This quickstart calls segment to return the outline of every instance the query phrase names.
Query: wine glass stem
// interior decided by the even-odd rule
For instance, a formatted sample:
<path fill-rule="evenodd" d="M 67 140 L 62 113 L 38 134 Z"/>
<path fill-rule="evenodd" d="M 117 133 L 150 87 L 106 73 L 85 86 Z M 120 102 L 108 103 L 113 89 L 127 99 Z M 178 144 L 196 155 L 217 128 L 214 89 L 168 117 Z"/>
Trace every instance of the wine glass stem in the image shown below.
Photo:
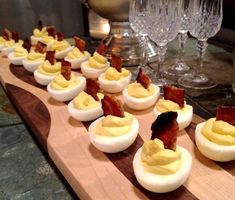
<path fill-rule="evenodd" d="M 187 43 L 188 36 L 187 32 L 183 31 L 185 32 L 179 32 L 178 37 L 179 42 L 178 57 L 178 63 L 184 62 L 183 61 L 183 57 L 185 49 L 186 41 Z"/>
<path fill-rule="evenodd" d="M 203 61 L 205 53 L 206 50 L 208 45 L 207 40 L 198 40 L 197 46 L 198 54 L 198 67 L 196 67 L 196 74 L 197 74 L 201 73 L 203 66 Z"/>
<path fill-rule="evenodd" d="M 147 62 L 146 55 L 146 51 L 145 49 L 147 41 L 147 36 L 143 35 L 142 35 L 138 36 L 138 37 L 141 48 L 141 51 L 140 62 L 139 66 L 144 68 L 146 66 Z"/>
<path fill-rule="evenodd" d="M 165 45 L 157 45 L 157 56 L 158 62 L 156 71 L 157 73 L 157 79 L 161 79 L 162 78 L 161 71 L 163 63 L 165 58 L 166 50 L 167 49 Z"/>

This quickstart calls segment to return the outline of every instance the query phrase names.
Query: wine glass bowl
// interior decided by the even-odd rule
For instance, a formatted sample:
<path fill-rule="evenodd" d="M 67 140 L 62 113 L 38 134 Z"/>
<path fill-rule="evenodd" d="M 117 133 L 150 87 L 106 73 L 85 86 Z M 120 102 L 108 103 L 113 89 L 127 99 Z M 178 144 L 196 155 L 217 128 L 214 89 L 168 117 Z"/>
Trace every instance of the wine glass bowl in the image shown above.
<path fill-rule="evenodd" d="M 180 1 L 170 0 L 149 0 L 148 6 L 147 31 L 148 34 L 151 40 L 152 39 L 157 45 L 157 54 L 158 62 L 156 70 L 157 76 L 156 84 L 159 86 L 162 86 L 169 83 L 170 82 L 163 78 L 161 71 L 165 56 L 168 42 L 172 41 L 177 35 L 179 31 L 181 22 L 180 23 L 181 12 L 181 8 Z"/>
<path fill-rule="evenodd" d="M 194 0 L 182 0 L 182 4 L 181 21 L 180 29 L 178 35 L 178 39 L 179 43 L 177 59 L 176 63 L 166 68 L 168 69 L 164 70 L 164 74 L 166 77 L 170 77 L 176 79 L 185 74 L 190 72 L 191 70 L 189 66 L 185 63 L 183 58 L 185 49 L 185 46 L 188 38 L 188 34 L 189 26 L 190 26 L 193 15 L 192 15 L 194 3 Z"/>
<path fill-rule="evenodd" d="M 187 88 L 200 89 L 209 89 L 215 87 L 217 84 L 211 79 L 201 72 L 203 67 L 203 58 L 208 45 L 207 42 L 208 38 L 213 37 L 219 30 L 221 26 L 222 20 L 222 10 L 223 0 L 210 0 L 212 1 L 204 0 L 195 0 L 194 5 L 194 11 L 191 25 L 189 29 L 190 34 L 198 40 L 197 46 L 198 56 L 198 65 L 195 69 L 195 73 L 188 74 L 179 78 L 178 83 L 182 86 Z"/>

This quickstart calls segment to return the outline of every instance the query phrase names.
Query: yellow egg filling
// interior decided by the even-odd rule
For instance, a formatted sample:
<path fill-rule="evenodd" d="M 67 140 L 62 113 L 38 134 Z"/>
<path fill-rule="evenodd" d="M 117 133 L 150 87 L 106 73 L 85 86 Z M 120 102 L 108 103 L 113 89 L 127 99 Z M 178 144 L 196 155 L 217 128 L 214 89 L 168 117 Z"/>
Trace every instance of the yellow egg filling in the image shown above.
<path fill-rule="evenodd" d="M 209 140 L 217 144 L 224 145 L 235 145 L 235 127 L 228 123 L 220 120 L 216 122 L 216 118 L 212 118 L 208 120 L 202 128 L 202 134 Z"/>
<path fill-rule="evenodd" d="M 110 136 L 115 137 L 127 134 L 131 129 L 132 127 L 133 120 L 134 118 L 132 114 L 125 112 L 125 117 L 121 117 L 113 116 L 109 115 L 103 118 L 97 125 L 95 129 L 95 133 L 99 135 L 106 136 Z"/>
<path fill-rule="evenodd" d="M 177 172 L 180 167 L 181 163 L 181 153 L 180 151 L 177 147 L 175 151 L 169 149 L 165 149 L 162 141 L 158 139 L 155 139 L 153 140 L 146 141 L 142 147 L 141 158 L 143 165 L 145 170 L 152 173 L 159 174 L 163 175 L 170 174 Z"/>

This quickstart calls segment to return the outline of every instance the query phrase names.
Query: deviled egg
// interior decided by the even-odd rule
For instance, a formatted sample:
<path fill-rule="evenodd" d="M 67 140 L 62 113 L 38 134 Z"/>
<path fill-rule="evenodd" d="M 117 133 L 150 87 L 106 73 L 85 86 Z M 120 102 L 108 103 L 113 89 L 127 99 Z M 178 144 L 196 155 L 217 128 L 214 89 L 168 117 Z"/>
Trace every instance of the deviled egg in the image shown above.
<path fill-rule="evenodd" d="M 49 93 L 55 100 L 63 102 L 65 101 L 69 101 L 75 97 L 78 94 L 85 89 L 86 83 L 86 79 L 82 76 L 78 76 L 71 74 L 71 78 L 69 80 L 65 79 L 63 75 L 60 74 L 60 75 L 55 76 L 51 82 L 47 85 L 47 90 Z"/>
<path fill-rule="evenodd" d="M 12 52 L 8 54 L 8 58 L 10 62 L 11 63 L 15 65 L 21 65 L 23 64 L 23 60 L 27 57 L 28 53 L 28 51 L 22 46 L 16 46 L 13 52 Z"/>
<path fill-rule="evenodd" d="M 179 130 L 183 130 L 185 128 L 191 123 L 193 115 L 193 107 L 190 105 L 186 104 L 186 101 L 184 101 L 184 96 L 183 89 L 179 88 L 177 88 L 174 86 L 164 86 L 164 97 L 159 99 L 154 107 L 153 112 L 155 117 L 159 115 L 164 112 L 173 111 L 177 112 L 178 114 L 177 121 L 179 125 Z M 172 97 L 174 96 L 177 98 L 168 98 L 168 93 L 172 95 Z M 179 98 L 177 95 L 179 93 L 179 89 L 182 93 Z M 179 101 L 181 102 L 179 106 Z M 169 89 L 169 93 L 168 91 Z"/>
<path fill-rule="evenodd" d="M 75 47 L 73 46 L 71 46 L 68 41 L 67 41 L 62 38 L 59 40 L 55 40 L 53 44 L 52 45 L 51 50 L 56 52 L 55 54 L 55 58 L 57 59 L 61 59 L 65 58 L 70 51 Z"/>
<path fill-rule="evenodd" d="M 56 62 L 56 59 L 55 61 L 54 56 L 55 52 L 53 51 L 48 51 L 46 55 L 46 59 L 34 72 L 34 77 L 37 83 L 38 83 L 45 86 L 49 84 L 55 76 L 59 75 L 61 72 L 61 62 Z"/>
<path fill-rule="evenodd" d="M 211 118 L 205 122 L 203 122 L 197 125 L 195 131 L 195 138 L 196 144 L 200 152 L 208 158 L 217 161 L 223 162 L 230 161 L 235 159 L 235 125 L 231 124 L 227 122 L 222 119 L 218 119 L 217 115 L 216 118 Z M 225 110 L 226 113 L 227 111 L 227 115 L 231 114 L 231 112 Z M 233 119 L 234 121 L 235 111 L 235 107 L 234 109 L 234 114 Z M 217 108 L 217 114 L 219 109 L 221 108 Z"/>
<path fill-rule="evenodd" d="M 93 56 L 91 57 L 89 57 L 88 61 L 82 62 L 81 65 L 81 71 L 83 75 L 87 78 L 92 78 L 94 79 L 99 77 L 110 65 L 110 64 L 107 59 L 107 58 L 103 56 L 97 52 L 94 52 Z"/>
<path fill-rule="evenodd" d="M 160 88 L 156 85 L 152 84 L 151 81 L 147 75 L 143 72 L 142 67 L 139 71 L 136 81 L 128 85 L 122 92 L 124 101 L 126 105 L 132 109 L 137 110 L 143 110 L 148 108 L 154 105 L 156 102 L 160 94 Z"/>
<path fill-rule="evenodd" d="M 138 149 L 134 157 L 133 161 L 133 165 L 134 173 L 138 182 L 146 189 L 152 192 L 160 193 L 164 193 L 172 191 L 176 189 L 182 185 L 187 179 L 189 175 L 191 169 L 192 161 L 192 157 L 190 153 L 185 149 L 177 145 L 176 145 L 178 125 L 176 121 L 177 116 L 177 112 L 169 112 L 159 115 L 153 124 L 151 128 L 153 132 L 152 135 L 151 140 L 144 142 L 143 146 Z"/>
<path fill-rule="evenodd" d="M 48 36 L 47 27 L 43 27 L 42 22 L 43 21 L 39 21 L 38 23 L 38 27 L 33 30 L 33 35 L 31 35 L 30 40 L 31 38 L 31 43 L 32 45 L 36 45 L 38 41 L 42 42 L 43 38 L 47 36 Z"/>
<path fill-rule="evenodd" d="M 124 111 L 119 100 L 114 97 L 108 96 L 106 94 L 102 100 L 102 108 L 104 112 L 104 116 L 98 119 L 91 123 L 88 129 L 89 138 L 91 143 L 98 149 L 103 152 L 110 153 L 114 153 L 122 151 L 126 149 L 131 145 L 132 145 L 136 138 L 138 134 L 139 128 L 139 123 L 137 119 L 131 114 Z"/>

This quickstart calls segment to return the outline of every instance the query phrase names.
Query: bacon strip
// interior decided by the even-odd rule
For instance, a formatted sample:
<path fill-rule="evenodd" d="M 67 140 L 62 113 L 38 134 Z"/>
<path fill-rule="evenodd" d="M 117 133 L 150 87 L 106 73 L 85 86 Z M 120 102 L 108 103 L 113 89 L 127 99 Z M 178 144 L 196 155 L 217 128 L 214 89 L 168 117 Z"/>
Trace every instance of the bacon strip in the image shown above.
<path fill-rule="evenodd" d="M 97 93 L 99 92 L 100 88 L 98 82 L 94 79 L 87 78 L 86 81 L 86 93 L 90 94 L 96 101 L 100 101 L 99 100 Z"/>
<path fill-rule="evenodd" d="M 19 33 L 14 31 L 12 33 L 12 39 L 17 43 L 19 40 Z"/>
<path fill-rule="evenodd" d="M 70 80 L 71 78 L 71 63 L 67 61 L 66 62 L 63 58 L 61 61 L 61 73 L 66 80 Z"/>
<path fill-rule="evenodd" d="M 57 32 L 57 40 L 59 41 L 63 41 L 64 40 L 64 36 L 63 33 L 59 32 Z"/>
<path fill-rule="evenodd" d="M 235 106 L 219 106 L 217 107 L 216 120 L 221 120 L 226 122 L 234 126 L 235 126 Z"/>
<path fill-rule="evenodd" d="M 47 45 L 39 41 L 38 41 L 35 47 L 35 52 L 38 52 L 42 54 L 45 53 L 47 49 Z"/>
<path fill-rule="evenodd" d="M 113 96 L 108 95 L 104 95 L 104 97 L 101 101 L 102 105 L 102 108 L 104 112 L 104 116 L 111 115 L 119 117 L 124 117 L 124 109 L 123 109 L 121 101 L 117 99 Z"/>
<path fill-rule="evenodd" d="M 9 29 L 5 28 L 3 32 L 3 38 L 8 41 L 12 38 L 12 33 Z"/>
<path fill-rule="evenodd" d="M 47 51 L 46 54 L 45 60 L 47 60 L 53 65 L 55 61 L 55 51 Z"/>
<path fill-rule="evenodd" d="M 37 28 L 41 31 L 43 27 L 42 21 L 40 19 L 38 22 L 38 27 Z"/>
<path fill-rule="evenodd" d="M 154 122 L 151 127 L 152 133 L 151 139 L 153 140 L 153 139 L 157 138 L 163 141 L 164 145 L 164 146 L 166 149 L 170 149 L 175 151 L 176 147 L 177 137 L 177 133 L 179 129 L 178 124 L 176 120 L 177 116 L 177 112 L 166 112 L 161 114 L 160 114 Z"/>
<path fill-rule="evenodd" d="M 144 72 L 142 68 L 141 69 L 140 67 L 139 72 L 136 79 L 138 83 L 140 83 L 144 88 L 148 89 L 151 83 L 151 80 L 147 74 L 145 73 Z"/>
<path fill-rule="evenodd" d="M 86 42 L 77 36 L 74 36 L 75 43 L 77 48 L 83 53 L 85 49 Z"/>
<path fill-rule="evenodd" d="M 122 70 L 122 61 L 121 57 L 120 57 L 116 55 L 112 54 L 111 57 L 111 63 L 112 67 L 113 67 L 119 72 L 123 71 Z"/>
<path fill-rule="evenodd" d="M 164 85 L 164 99 L 166 100 L 170 100 L 176 103 L 182 108 L 184 107 L 184 89 L 175 87 L 175 86 Z"/>
<path fill-rule="evenodd" d="M 30 52 L 31 46 L 32 46 L 30 40 L 26 37 L 24 40 L 23 45 L 22 46 L 29 52 Z"/>
<path fill-rule="evenodd" d="M 102 41 L 98 46 L 96 50 L 96 52 L 102 55 L 104 55 L 107 51 L 107 47 Z"/>
<path fill-rule="evenodd" d="M 54 38 L 55 38 L 56 32 L 55 33 L 55 28 L 52 26 L 48 26 L 47 29 L 48 35 L 53 37 Z"/>

